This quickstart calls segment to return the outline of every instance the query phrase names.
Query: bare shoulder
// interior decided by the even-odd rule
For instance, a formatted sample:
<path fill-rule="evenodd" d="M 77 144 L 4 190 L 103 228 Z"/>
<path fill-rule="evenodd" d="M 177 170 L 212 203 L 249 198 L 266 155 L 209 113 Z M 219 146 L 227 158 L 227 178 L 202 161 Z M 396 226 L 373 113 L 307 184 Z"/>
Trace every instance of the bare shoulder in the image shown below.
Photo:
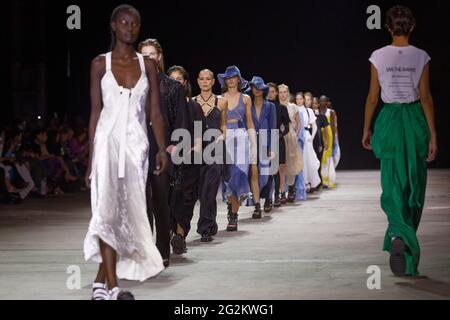
<path fill-rule="evenodd" d="M 228 100 L 222 96 L 220 95 L 217 96 L 218 100 L 218 103 L 219 109 L 223 110 L 223 109 L 227 108 L 228 104 Z"/>
<path fill-rule="evenodd" d="M 106 68 L 106 60 L 105 55 L 101 54 L 93 58 L 91 62 L 91 70 L 96 72 L 97 73 L 104 73 Z"/>
<path fill-rule="evenodd" d="M 218 102 L 220 105 L 220 103 L 224 104 L 223 103 L 227 104 L 228 100 L 223 96 L 221 95 L 217 95 Z"/>
<path fill-rule="evenodd" d="M 251 97 L 249 95 L 245 94 L 243 94 L 243 98 L 245 103 L 250 103 L 251 105 Z"/>

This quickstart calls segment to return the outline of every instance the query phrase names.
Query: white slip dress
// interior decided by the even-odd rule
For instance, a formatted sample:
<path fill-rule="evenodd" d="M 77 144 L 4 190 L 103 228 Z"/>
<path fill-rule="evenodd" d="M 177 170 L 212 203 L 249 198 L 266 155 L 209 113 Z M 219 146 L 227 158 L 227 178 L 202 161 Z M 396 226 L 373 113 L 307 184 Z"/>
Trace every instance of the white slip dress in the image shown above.
<path fill-rule="evenodd" d="M 124 88 L 118 84 L 111 69 L 111 51 L 105 55 L 106 61 L 106 72 L 101 81 L 103 106 L 97 126 L 94 141 L 91 177 L 91 200 L 92 216 L 84 243 L 84 253 L 85 259 L 98 263 L 102 262 L 99 244 L 100 238 L 117 252 L 117 276 L 121 279 L 143 281 L 160 273 L 164 268 L 162 258 L 154 243 L 146 209 L 146 182 L 148 170 L 149 144 L 147 135 L 146 114 L 147 96 L 149 92 L 149 84 L 146 74 L 143 56 L 137 53 L 142 75 L 133 89 Z"/>

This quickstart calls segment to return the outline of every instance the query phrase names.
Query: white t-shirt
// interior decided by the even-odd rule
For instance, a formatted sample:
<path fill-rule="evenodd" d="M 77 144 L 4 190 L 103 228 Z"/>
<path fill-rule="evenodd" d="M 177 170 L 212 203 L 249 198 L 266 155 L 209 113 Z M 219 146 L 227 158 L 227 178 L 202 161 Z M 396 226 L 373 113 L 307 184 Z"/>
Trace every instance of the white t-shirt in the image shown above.
<path fill-rule="evenodd" d="M 384 103 L 409 103 L 414 102 L 420 99 L 419 90 L 419 84 L 422 74 L 424 66 L 429 62 L 431 58 L 425 51 L 412 46 L 400 47 L 388 45 L 373 52 L 369 60 L 374 65 L 377 70 L 381 88 L 381 96 Z"/>

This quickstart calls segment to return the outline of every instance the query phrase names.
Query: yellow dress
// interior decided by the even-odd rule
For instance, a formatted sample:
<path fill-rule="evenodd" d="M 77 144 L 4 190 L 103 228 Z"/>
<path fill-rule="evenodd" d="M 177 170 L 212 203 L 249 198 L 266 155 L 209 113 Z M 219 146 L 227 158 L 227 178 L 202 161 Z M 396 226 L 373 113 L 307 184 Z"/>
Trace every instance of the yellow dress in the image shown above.
<path fill-rule="evenodd" d="M 334 139 L 331 127 L 331 110 L 328 108 L 325 114 L 330 125 L 326 127 L 321 129 L 321 131 L 324 141 L 325 139 L 324 130 L 327 130 L 327 142 L 328 148 L 324 150 L 321 162 L 321 167 L 322 185 L 333 188 L 336 186 L 336 174 L 332 156 L 332 152 L 333 140 Z"/>

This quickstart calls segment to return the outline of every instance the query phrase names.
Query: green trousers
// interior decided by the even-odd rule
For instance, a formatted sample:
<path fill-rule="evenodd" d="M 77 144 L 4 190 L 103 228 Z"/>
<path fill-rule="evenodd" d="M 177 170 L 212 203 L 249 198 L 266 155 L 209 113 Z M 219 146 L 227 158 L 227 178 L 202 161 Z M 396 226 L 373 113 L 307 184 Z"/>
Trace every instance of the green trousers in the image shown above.
<path fill-rule="evenodd" d="M 388 219 L 388 226 L 385 236 L 383 250 L 390 252 L 392 238 L 399 237 L 404 241 L 406 248 L 405 256 L 407 264 L 406 274 L 418 275 L 418 267 L 420 256 L 420 248 L 416 234 L 421 217 L 424 204 L 427 175 L 427 168 L 426 161 L 430 137 L 430 132 L 420 102 L 408 104 L 385 104 L 376 121 L 372 141 L 373 152 L 381 162 L 381 183 L 382 189 L 381 206 Z"/>

